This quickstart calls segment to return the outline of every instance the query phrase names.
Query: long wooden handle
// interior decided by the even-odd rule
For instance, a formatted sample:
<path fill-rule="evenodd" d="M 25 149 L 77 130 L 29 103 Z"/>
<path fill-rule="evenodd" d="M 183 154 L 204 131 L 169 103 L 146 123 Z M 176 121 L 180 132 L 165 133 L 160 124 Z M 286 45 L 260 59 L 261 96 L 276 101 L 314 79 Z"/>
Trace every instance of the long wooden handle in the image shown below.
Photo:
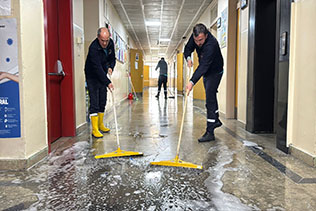
<path fill-rule="evenodd" d="M 186 110 L 187 104 L 187 100 L 189 93 L 189 92 L 187 89 L 185 96 L 184 108 L 182 118 L 180 129 L 180 132 L 178 142 L 177 151 L 176 158 L 180 157 L 179 156 L 180 147 L 182 139 L 183 126 L 185 117 Z M 191 77 L 191 73 L 192 67 L 190 67 L 189 72 L 189 77 L 186 78 L 188 84 L 189 82 L 189 78 Z"/>
<path fill-rule="evenodd" d="M 183 112 L 181 124 L 180 128 L 180 132 L 178 142 L 177 151 L 176 156 L 179 157 L 180 146 L 182 138 L 183 127 L 185 116 L 187 104 L 187 100 L 189 92 L 188 90 L 185 95 L 184 109 Z"/>

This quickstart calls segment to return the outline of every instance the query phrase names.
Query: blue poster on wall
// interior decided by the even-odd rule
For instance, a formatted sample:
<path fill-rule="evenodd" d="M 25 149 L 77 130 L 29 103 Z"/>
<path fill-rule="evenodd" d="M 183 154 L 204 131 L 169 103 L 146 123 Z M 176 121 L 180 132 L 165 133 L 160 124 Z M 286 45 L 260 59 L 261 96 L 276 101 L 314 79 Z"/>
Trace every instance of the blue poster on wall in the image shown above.
<path fill-rule="evenodd" d="M 20 109 L 19 94 L 19 80 L 18 57 L 17 28 L 16 19 L 13 18 L 9 19 L 0 19 L 0 83 L 0 138 L 16 138 L 21 137 Z"/>

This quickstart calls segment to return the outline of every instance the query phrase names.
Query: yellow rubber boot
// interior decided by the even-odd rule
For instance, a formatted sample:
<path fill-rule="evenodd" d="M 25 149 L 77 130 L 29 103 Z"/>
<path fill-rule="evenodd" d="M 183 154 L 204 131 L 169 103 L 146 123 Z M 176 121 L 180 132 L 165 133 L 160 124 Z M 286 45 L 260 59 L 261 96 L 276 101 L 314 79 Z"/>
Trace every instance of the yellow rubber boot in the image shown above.
<path fill-rule="evenodd" d="M 102 132 L 101 134 L 98 128 L 98 116 L 91 116 L 92 131 L 92 135 L 97 138 L 102 138 L 103 136 Z"/>
<path fill-rule="evenodd" d="M 108 133 L 110 130 L 109 128 L 105 127 L 103 123 L 104 113 L 98 113 L 98 118 L 99 124 L 98 122 L 99 130 L 104 133 Z"/>

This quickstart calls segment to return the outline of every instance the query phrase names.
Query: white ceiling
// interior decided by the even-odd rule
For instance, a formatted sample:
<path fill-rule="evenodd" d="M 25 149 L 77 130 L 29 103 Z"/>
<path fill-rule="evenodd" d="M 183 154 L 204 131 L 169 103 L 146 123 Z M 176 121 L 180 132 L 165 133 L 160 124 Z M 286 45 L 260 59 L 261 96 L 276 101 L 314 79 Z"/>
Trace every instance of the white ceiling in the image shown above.
<path fill-rule="evenodd" d="M 145 61 L 155 61 L 162 57 L 170 58 L 181 42 L 183 37 L 189 32 L 212 1 L 213 0 L 110 0 L 117 11 L 131 37 L 136 43 L 137 47 L 142 50 L 145 56 Z M 146 26 L 144 21 L 161 21 L 161 26 Z M 168 38 L 172 40 L 166 41 L 158 42 L 162 38 Z"/>

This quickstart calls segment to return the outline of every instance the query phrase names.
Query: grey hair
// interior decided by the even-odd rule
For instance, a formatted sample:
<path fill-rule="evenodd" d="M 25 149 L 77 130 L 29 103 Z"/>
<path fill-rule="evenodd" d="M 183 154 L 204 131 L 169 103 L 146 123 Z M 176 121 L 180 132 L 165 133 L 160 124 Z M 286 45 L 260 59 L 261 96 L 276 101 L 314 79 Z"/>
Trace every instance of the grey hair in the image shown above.
<path fill-rule="evenodd" d="M 205 25 L 201 23 L 197 24 L 196 24 L 193 29 L 193 33 L 194 37 L 197 37 L 199 34 L 204 33 L 206 35 L 208 31 Z"/>

